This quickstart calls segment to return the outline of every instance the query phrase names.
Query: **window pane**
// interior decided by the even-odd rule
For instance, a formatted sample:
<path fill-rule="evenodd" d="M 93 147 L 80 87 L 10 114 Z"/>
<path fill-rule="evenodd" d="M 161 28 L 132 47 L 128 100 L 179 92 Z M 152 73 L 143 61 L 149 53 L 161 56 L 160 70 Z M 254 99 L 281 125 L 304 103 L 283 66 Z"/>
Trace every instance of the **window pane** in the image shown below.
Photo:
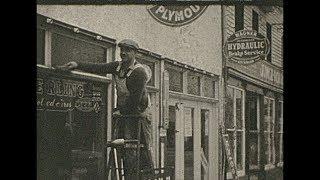
<path fill-rule="evenodd" d="M 229 140 L 228 143 L 229 141 L 230 152 L 231 150 L 231 155 L 235 163 L 234 150 L 235 150 L 234 141 L 234 131 L 227 131 L 228 136 Z M 231 172 L 231 170 L 228 165 L 230 164 L 228 162 L 227 164 L 227 171 L 230 172 Z"/>
<path fill-rule="evenodd" d="M 209 157 L 208 156 L 209 138 L 209 110 L 201 109 L 201 146 L 204 152 L 205 156 L 207 159 L 207 161 Z"/>
<path fill-rule="evenodd" d="M 252 11 L 252 29 L 257 31 L 258 33 L 259 29 L 259 22 L 258 13 L 253 10 Z"/>
<path fill-rule="evenodd" d="M 183 90 L 183 79 L 182 72 L 180 72 L 176 70 L 171 69 L 167 69 L 169 74 L 169 90 L 178 92 L 182 92 Z"/>
<path fill-rule="evenodd" d="M 71 173 L 72 168 L 71 149 L 72 147 L 70 142 L 72 137 L 70 129 L 65 125 L 69 120 L 68 112 L 64 111 L 57 111 L 45 110 L 45 116 L 39 116 L 36 118 L 44 118 L 42 119 L 37 119 L 40 125 L 38 131 L 38 137 L 45 138 L 39 141 L 40 145 L 39 149 L 41 154 L 38 167 L 40 172 L 39 177 L 45 179 L 63 178 L 64 174 L 59 172 L 67 172 Z"/>
<path fill-rule="evenodd" d="M 173 106 L 169 106 L 169 127 L 167 133 L 167 148 L 175 148 L 175 130 L 176 114 L 175 107 Z"/>
<path fill-rule="evenodd" d="M 243 30 L 244 22 L 244 6 L 239 4 L 240 5 L 236 5 L 235 8 L 235 31 Z"/>
<path fill-rule="evenodd" d="M 236 158 L 237 170 L 242 170 L 243 168 L 243 161 L 242 159 L 244 155 L 243 148 L 243 132 L 237 132 L 237 152 L 236 156 L 237 156 Z"/>
<path fill-rule="evenodd" d="M 256 133 L 250 133 L 249 136 L 251 136 L 247 139 L 249 139 L 249 168 L 252 168 L 254 166 L 258 166 L 258 134 Z"/>
<path fill-rule="evenodd" d="M 269 115 L 269 110 L 268 109 L 269 103 L 269 99 L 265 98 L 264 99 L 264 115 Z"/>
<path fill-rule="evenodd" d="M 200 95 L 200 77 L 196 75 L 196 74 L 192 72 L 188 72 L 187 79 L 188 87 L 187 85 L 187 90 L 188 94 L 199 95 Z"/>
<path fill-rule="evenodd" d="M 187 180 L 193 180 L 193 166 L 194 162 L 193 158 L 194 154 L 193 147 L 193 127 L 194 113 L 194 109 L 192 108 L 185 108 L 184 111 L 184 116 L 185 126 L 184 133 L 184 163 L 185 167 L 184 172 L 184 179 Z"/>
<path fill-rule="evenodd" d="M 209 97 L 214 98 L 215 92 L 215 85 L 213 79 L 207 76 L 204 77 L 204 82 L 202 86 L 203 95 L 206 97 Z"/>
<path fill-rule="evenodd" d="M 267 39 L 269 40 L 270 46 L 268 47 L 272 47 L 272 28 L 271 24 L 267 23 L 266 22 L 266 27 L 267 31 L 266 29 L 267 33 L 266 31 Z M 272 48 L 270 48 L 269 54 L 267 56 L 267 61 L 271 62 L 272 54 Z"/>
<path fill-rule="evenodd" d="M 280 161 L 283 162 L 283 135 L 281 132 L 280 137 Z"/>
<path fill-rule="evenodd" d="M 82 41 L 57 34 L 52 34 L 52 64 L 53 66 L 60 65 L 64 64 L 70 61 L 86 62 L 101 63 L 106 62 L 106 53 L 105 49 L 99 46 L 95 45 Z"/>
<path fill-rule="evenodd" d="M 274 164 L 275 160 L 274 153 L 274 133 L 270 133 L 270 155 L 271 156 L 270 159 L 271 157 L 270 161 L 272 162 L 269 162 Z"/>
<path fill-rule="evenodd" d="M 269 163 L 270 163 L 269 155 L 270 147 L 270 134 L 268 133 L 263 133 L 265 134 L 265 138 L 264 142 L 265 150 L 264 148 L 265 151 L 265 155 L 267 165 Z"/>
<path fill-rule="evenodd" d="M 277 133 L 275 135 L 275 143 L 274 141 L 275 145 L 275 154 L 276 158 L 275 156 L 276 162 L 276 163 L 280 161 L 280 135 L 281 134 Z"/>
<path fill-rule="evenodd" d="M 270 109 L 270 115 L 272 119 L 274 116 L 274 100 L 270 100 L 269 103 L 270 108 L 269 106 Z"/>
<path fill-rule="evenodd" d="M 44 65 L 45 63 L 44 55 L 45 51 L 44 52 L 45 48 L 45 31 L 41 29 L 37 29 L 37 64 L 41 64 Z"/>
<path fill-rule="evenodd" d="M 257 124 L 257 98 L 258 97 L 254 96 L 251 98 L 246 100 L 250 101 L 248 103 L 248 107 L 245 108 L 248 108 L 249 116 L 249 129 L 252 130 L 256 130 L 258 129 Z"/>
<path fill-rule="evenodd" d="M 175 131 L 176 127 L 175 126 L 176 118 L 176 114 L 175 107 L 173 106 L 169 106 L 169 126 L 167 132 L 167 141 L 166 145 L 165 162 L 165 166 L 174 168 L 175 164 Z"/>
<path fill-rule="evenodd" d="M 242 129 L 243 127 L 243 107 L 242 109 L 243 104 L 243 100 L 242 91 L 238 90 L 235 90 L 236 106 L 236 121 L 237 129 Z"/>
<path fill-rule="evenodd" d="M 234 116 L 233 111 L 234 113 L 233 108 L 234 108 L 233 105 L 234 104 L 233 101 L 233 90 L 234 92 L 233 88 L 227 87 L 226 100 L 226 107 L 225 112 L 226 120 L 225 125 L 227 129 L 233 129 L 234 127 Z"/>
<path fill-rule="evenodd" d="M 269 99 L 266 99 L 265 97 L 264 102 L 264 120 L 263 125 L 264 131 L 269 131 L 269 126 L 270 120 L 269 115 L 270 117 L 269 106 Z"/>
<path fill-rule="evenodd" d="M 150 80 L 147 84 L 147 85 L 152 86 L 154 86 L 155 74 L 155 63 L 141 59 L 137 59 L 138 62 L 142 64 L 144 64 L 148 66 L 150 67 L 148 68 L 150 68 L 152 72 L 152 76 Z"/>

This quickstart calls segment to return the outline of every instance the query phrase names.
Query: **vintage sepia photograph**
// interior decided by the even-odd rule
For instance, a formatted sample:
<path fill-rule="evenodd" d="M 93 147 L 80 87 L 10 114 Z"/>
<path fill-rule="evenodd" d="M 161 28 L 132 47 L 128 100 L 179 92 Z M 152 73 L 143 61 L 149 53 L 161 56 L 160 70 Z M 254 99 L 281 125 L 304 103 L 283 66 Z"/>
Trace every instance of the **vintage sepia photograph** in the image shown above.
<path fill-rule="evenodd" d="M 39 1 L 36 5 L 37 57 L 36 70 L 36 123 L 37 139 L 36 168 L 38 180 L 232 180 L 284 180 L 283 132 L 283 106 L 284 102 L 283 69 L 283 0 L 250 1 L 246 0 L 216 1 L 150 1 L 142 3 L 104 2 L 97 3 L 89 2 L 64 1 L 60 4 L 53 1 Z"/>

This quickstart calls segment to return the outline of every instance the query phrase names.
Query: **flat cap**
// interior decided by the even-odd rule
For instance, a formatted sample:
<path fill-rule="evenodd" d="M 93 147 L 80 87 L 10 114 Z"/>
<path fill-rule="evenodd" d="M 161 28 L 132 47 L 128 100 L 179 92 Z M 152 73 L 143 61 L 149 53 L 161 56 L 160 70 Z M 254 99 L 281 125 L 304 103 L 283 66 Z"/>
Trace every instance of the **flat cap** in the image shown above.
<path fill-rule="evenodd" d="M 139 48 L 138 44 L 134 41 L 130 39 L 125 39 L 121 41 L 118 43 L 119 48 L 120 47 L 125 46 L 130 47 L 134 49 L 138 50 Z"/>

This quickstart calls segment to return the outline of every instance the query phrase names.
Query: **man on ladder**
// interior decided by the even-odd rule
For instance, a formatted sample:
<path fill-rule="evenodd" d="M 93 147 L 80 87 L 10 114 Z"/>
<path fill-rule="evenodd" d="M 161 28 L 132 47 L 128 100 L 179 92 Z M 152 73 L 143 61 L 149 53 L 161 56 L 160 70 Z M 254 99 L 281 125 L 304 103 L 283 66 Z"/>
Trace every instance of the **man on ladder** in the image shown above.
<path fill-rule="evenodd" d="M 108 63 L 99 63 L 101 64 L 78 62 L 70 62 L 60 67 L 62 69 L 71 70 L 78 69 L 86 72 L 104 74 L 113 74 L 116 85 L 117 95 L 117 107 L 113 114 L 123 118 L 113 123 L 115 125 L 112 139 L 117 139 L 122 138 L 126 140 L 139 139 L 144 147 L 138 155 L 140 155 L 140 167 L 136 167 L 139 169 L 148 169 L 153 170 L 153 163 L 150 150 L 151 148 L 152 132 L 150 117 L 148 118 L 147 110 L 150 104 L 150 100 L 145 86 L 151 77 L 151 72 L 150 68 L 137 62 L 135 58 L 139 47 L 135 41 L 128 39 L 123 39 L 118 45 L 120 48 L 120 56 L 122 60 Z M 135 168 L 137 163 L 137 150 L 131 149 L 124 149 L 124 166 L 126 179 L 133 180 L 137 178 L 137 169 Z M 141 129 L 141 135 L 138 139 L 138 130 Z"/>

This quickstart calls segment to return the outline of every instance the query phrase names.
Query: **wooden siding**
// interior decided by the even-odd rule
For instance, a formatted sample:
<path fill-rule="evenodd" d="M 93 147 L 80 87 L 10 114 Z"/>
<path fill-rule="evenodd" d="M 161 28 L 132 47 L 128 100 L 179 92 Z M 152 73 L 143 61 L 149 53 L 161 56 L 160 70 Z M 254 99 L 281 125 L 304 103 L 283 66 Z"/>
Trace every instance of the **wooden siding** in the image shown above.
<path fill-rule="evenodd" d="M 281 10 L 275 9 L 275 14 L 273 13 L 267 13 L 267 14 L 262 11 L 257 7 L 253 6 L 245 6 L 244 9 L 244 29 L 248 30 L 252 30 L 252 10 L 253 10 L 259 14 L 259 31 L 262 35 L 266 36 L 266 23 L 269 22 L 272 26 L 272 36 L 271 45 L 272 43 L 271 52 L 271 59 L 272 57 L 271 63 L 281 68 L 283 67 L 283 54 L 282 49 L 283 51 L 282 32 L 282 28 L 280 24 L 283 22 L 282 19 L 283 18 L 280 11 Z M 235 7 L 233 6 L 224 6 L 224 14 L 223 14 L 225 25 L 224 24 L 225 35 L 224 40 L 225 40 L 235 32 Z"/>

